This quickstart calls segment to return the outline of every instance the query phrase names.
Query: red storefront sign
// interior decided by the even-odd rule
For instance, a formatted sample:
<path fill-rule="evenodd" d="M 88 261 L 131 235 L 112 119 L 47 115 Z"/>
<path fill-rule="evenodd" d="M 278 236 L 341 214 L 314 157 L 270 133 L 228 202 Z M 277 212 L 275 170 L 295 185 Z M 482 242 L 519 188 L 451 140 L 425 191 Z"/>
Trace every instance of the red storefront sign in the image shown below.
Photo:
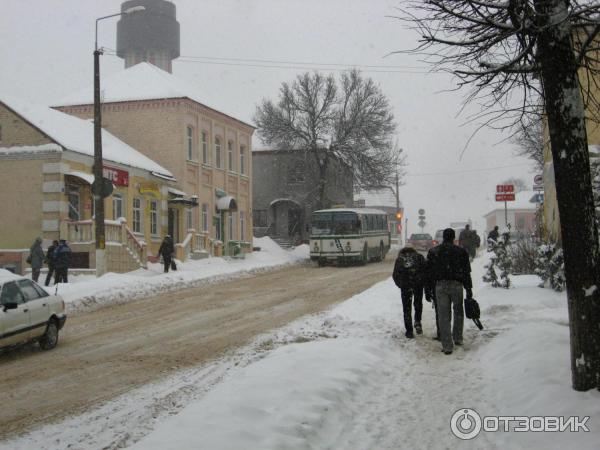
<path fill-rule="evenodd" d="M 513 193 L 514 191 L 514 185 L 510 184 L 507 184 L 503 185 L 497 185 L 496 192 L 499 193 Z"/>
<path fill-rule="evenodd" d="M 103 166 L 103 177 L 109 180 L 116 186 L 129 186 L 129 176 L 128 172 L 123 170 L 107 166 Z"/>
<path fill-rule="evenodd" d="M 495 197 L 496 201 L 515 201 L 515 194 L 513 193 L 506 193 L 504 194 L 496 194 Z"/>

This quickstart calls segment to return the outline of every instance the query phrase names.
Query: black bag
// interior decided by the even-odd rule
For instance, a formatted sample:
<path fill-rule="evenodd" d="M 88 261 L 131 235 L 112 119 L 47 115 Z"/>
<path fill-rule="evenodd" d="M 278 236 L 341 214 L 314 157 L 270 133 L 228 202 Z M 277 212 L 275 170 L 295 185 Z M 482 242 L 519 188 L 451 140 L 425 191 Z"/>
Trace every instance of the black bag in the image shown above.
<path fill-rule="evenodd" d="M 31 255 L 28 255 L 26 259 L 27 264 L 31 264 L 31 260 L 32 261 Z"/>
<path fill-rule="evenodd" d="M 478 302 L 473 298 L 465 298 L 464 302 L 465 310 L 465 314 L 468 319 L 472 319 L 476 326 L 481 330 L 484 328 L 480 321 L 480 308 Z"/>
<path fill-rule="evenodd" d="M 177 269 L 177 268 L 176 264 L 174 260 L 171 260 L 171 262 L 170 267 L 171 265 L 171 270 L 176 271 Z"/>

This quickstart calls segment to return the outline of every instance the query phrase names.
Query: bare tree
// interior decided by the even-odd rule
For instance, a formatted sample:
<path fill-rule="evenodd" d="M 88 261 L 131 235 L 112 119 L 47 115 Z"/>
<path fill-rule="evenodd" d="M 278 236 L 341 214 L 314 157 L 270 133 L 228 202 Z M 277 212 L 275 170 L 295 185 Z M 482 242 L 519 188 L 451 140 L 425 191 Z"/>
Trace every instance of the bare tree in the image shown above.
<path fill-rule="evenodd" d="M 528 187 L 526 183 L 523 179 L 514 177 L 510 177 L 502 182 L 501 184 L 510 184 L 514 185 L 516 193 L 528 190 Z"/>
<path fill-rule="evenodd" d="M 314 156 L 319 168 L 318 207 L 328 207 L 326 196 L 327 170 L 334 158 L 348 165 L 353 170 L 355 188 L 367 189 L 384 185 L 391 185 L 395 178 L 397 165 L 400 161 L 401 150 L 394 145 L 393 139 L 396 127 L 388 100 L 371 78 L 362 77 L 357 70 L 341 74 L 339 87 L 332 75 L 326 76 L 317 72 L 300 74 L 291 84 L 283 83 L 276 103 L 266 99 L 257 107 L 254 119 L 258 127 L 258 134 L 267 145 L 307 152 Z"/>
<path fill-rule="evenodd" d="M 512 141 L 517 146 L 516 155 L 528 158 L 534 163 L 536 172 L 542 173 L 544 166 L 544 143 L 541 118 L 537 117 L 528 119 L 526 122 L 519 123 L 517 132 Z"/>
<path fill-rule="evenodd" d="M 450 71 L 458 77 L 458 85 L 472 87 L 467 101 L 478 100 L 482 105 L 483 126 L 505 127 L 527 119 L 529 114 L 544 111 L 552 152 L 564 255 L 571 339 L 571 363 L 573 388 L 577 390 L 600 388 L 600 259 L 598 231 L 595 221 L 586 130 L 586 117 L 597 117 L 598 67 L 598 34 L 600 30 L 600 2 L 590 0 L 423 0 L 406 2 L 401 18 L 417 29 L 421 37 L 420 44 L 413 52 L 424 54 L 437 69 Z"/>

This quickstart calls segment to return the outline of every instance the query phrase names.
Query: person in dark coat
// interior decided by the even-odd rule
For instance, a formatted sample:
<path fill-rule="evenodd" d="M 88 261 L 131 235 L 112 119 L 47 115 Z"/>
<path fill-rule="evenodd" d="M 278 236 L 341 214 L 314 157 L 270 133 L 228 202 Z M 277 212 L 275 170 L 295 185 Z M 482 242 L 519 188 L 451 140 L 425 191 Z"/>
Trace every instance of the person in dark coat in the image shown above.
<path fill-rule="evenodd" d="M 54 255 L 55 283 L 68 283 L 68 270 L 70 265 L 71 251 L 70 247 L 67 244 L 65 239 L 61 239 L 58 246 L 54 251 L 53 255 Z"/>
<path fill-rule="evenodd" d="M 480 241 L 479 237 L 475 231 L 470 229 L 470 225 L 468 223 L 461 232 L 459 236 L 459 245 L 465 249 L 469 255 L 471 261 L 475 258 L 476 254 L 476 249 L 480 246 Z"/>
<path fill-rule="evenodd" d="M 464 320 L 463 297 L 463 286 L 466 291 L 467 298 L 472 298 L 472 290 L 471 269 L 468 255 L 465 249 L 453 244 L 455 233 L 454 229 L 448 228 L 443 231 L 443 243 L 429 250 L 427 258 L 427 271 L 428 277 L 426 295 L 431 296 L 431 292 L 435 290 L 440 337 L 443 352 L 448 355 L 452 353 L 454 345 L 463 345 L 463 326 Z M 454 317 L 452 322 L 452 312 Z"/>
<path fill-rule="evenodd" d="M 42 268 L 45 256 L 41 245 L 42 241 L 41 237 L 37 237 L 34 242 L 30 248 L 30 253 L 28 259 L 29 264 L 31 265 L 32 271 L 32 279 L 36 282 L 38 281 L 41 269 Z"/>
<path fill-rule="evenodd" d="M 426 277 L 426 262 L 424 257 L 411 247 L 404 247 L 399 253 L 395 263 L 393 274 L 393 279 L 396 285 L 400 288 L 403 307 L 404 322 L 406 331 L 405 336 L 408 338 L 414 338 L 412 319 L 411 314 L 413 299 L 414 303 L 415 316 L 414 321 L 414 328 L 417 334 L 422 334 L 421 317 L 422 319 L 422 303 L 424 284 Z"/>
<path fill-rule="evenodd" d="M 488 249 L 491 249 L 497 242 L 499 238 L 499 227 L 495 226 L 493 230 L 488 234 L 487 243 L 488 241 Z"/>
<path fill-rule="evenodd" d="M 54 240 L 47 250 L 46 257 L 46 263 L 48 266 L 48 273 L 45 282 L 45 286 L 49 286 L 49 284 L 55 271 L 54 258 L 54 252 L 60 243 L 56 240 Z"/>
<path fill-rule="evenodd" d="M 162 242 L 158 251 L 158 257 L 162 256 L 164 265 L 164 273 L 168 273 L 169 269 L 171 265 L 174 252 L 174 246 L 173 241 L 170 235 L 166 235 Z"/>

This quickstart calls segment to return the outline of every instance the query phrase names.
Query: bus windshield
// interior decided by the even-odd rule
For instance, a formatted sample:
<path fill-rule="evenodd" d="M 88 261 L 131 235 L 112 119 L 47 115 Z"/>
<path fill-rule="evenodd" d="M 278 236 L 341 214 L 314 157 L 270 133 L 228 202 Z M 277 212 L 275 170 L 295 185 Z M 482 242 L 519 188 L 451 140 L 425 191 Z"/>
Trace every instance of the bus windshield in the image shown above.
<path fill-rule="evenodd" d="M 312 235 L 339 235 L 358 234 L 360 231 L 360 223 L 357 214 L 352 212 L 342 212 L 338 213 L 321 213 L 313 214 L 312 227 Z"/>

